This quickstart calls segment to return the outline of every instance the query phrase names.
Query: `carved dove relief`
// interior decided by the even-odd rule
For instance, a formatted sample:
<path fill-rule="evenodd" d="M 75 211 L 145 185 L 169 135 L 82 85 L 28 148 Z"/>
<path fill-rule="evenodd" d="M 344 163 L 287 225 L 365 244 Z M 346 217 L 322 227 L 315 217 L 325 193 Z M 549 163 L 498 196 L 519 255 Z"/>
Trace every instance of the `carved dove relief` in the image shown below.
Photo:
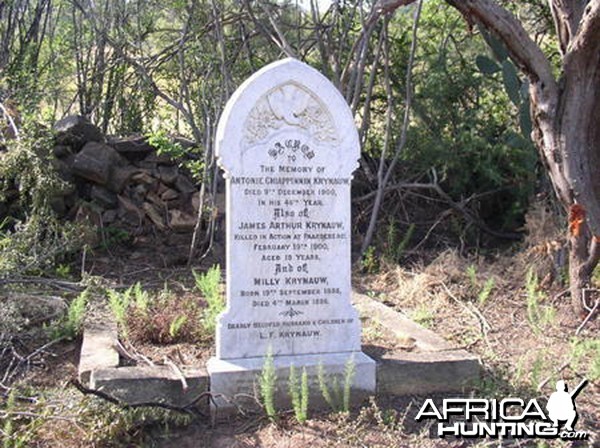
<path fill-rule="evenodd" d="M 265 140 L 273 131 L 285 126 L 298 127 L 306 130 L 312 134 L 317 141 L 326 142 L 333 142 L 338 139 L 333 120 L 327 109 L 315 95 L 294 83 L 288 83 L 273 89 L 260 98 L 246 119 L 244 134 L 244 143 L 246 147 L 251 146 Z"/>

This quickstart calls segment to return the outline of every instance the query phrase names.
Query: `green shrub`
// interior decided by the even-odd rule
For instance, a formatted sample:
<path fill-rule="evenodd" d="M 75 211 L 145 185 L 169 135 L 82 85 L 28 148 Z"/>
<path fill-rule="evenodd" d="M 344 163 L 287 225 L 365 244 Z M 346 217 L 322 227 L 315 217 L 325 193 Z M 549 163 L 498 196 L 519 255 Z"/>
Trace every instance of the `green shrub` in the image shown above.
<path fill-rule="evenodd" d="M 525 286 L 527 298 L 527 319 L 532 329 L 535 334 L 541 334 L 541 333 L 545 327 L 553 322 L 555 315 L 555 309 L 550 305 L 544 305 L 543 302 L 545 301 L 546 297 L 544 293 L 539 290 L 539 279 L 531 267 L 527 273 Z"/>
<path fill-rule="evenodd" d="M 121 292 L 110 289 L 106 289 L 106 293 L 109 301 L 109 306 L 116 320 L 122 331 L 126 334 L 127 332 L 127 315 L 130 304 L 133 287 L 131 287 Z"/>
<path fill-rule="evenodd" d="M 168 344 L 180 342 L 202 342 L 205 338 L 205 334 L 200 330 L 198 323 L 201 319 L 202 311 L 198 302 L 180 298 L 177 294 L 173 293 L 166 287 L 157 294 L 153 295 L 143 289 L 138 282 L 123 294 L 130 295 L 125 324 L 127 331 L 126 335 L 134 341 L 147 342 L 158 344 Z M 116 307 L 120 311 L 120 304 Z"/>
<path fill-rule="evenodd" d="M 148 292 L 142 289 L 141 283 L 137 282 L 133 287 L 133 294 L 135 307 L 138 311 L 142 313 L 147 314 L 149 306 L 150 300 L 150 296 Z"/>
<path fill-rule="evenodd" d="M 221 293 L 220 283 L 221 277 L 220 266 L 214 265 L 204 274 L 200 274 L 192 270 L 195 281 L 196 287 L 202 294 L 207 303 L 201 321 L 203 327 L 208 334 L 213 334 L 216 327 L 216 321 L 219 314 L 224 310 L 225 306 Z"/>
<path fill-rule="evenodd" d="M 179 159 L 184 157 L 186 153 L 185 149 L 178 143 L 173 141 L 173 139 L 168 135 L 167 131 L 161 129 L 157 131 L 147 134 L 146 138 L 149 144 L 154 147 L 159 155 L 166 155 L 174 159 Z"/>
<path fill-rule="evenodd" d="M 318 367 L 318 379 L 319 387 L 323 397 L 327 403 L 334 412 L 348 412 L 350 408 L 351 389 L 355 372 L 355 367 L 354 358 L 350 357 L 345 364 L 343 379 L 343 383 L 340 388 L 339 380 L 337 375 L 326 376 L 324 366 L 320 363 Z M 328 384 L 331 383 L 331 388 Z"/>
<path fill-rule="evenodd" d="M 289 384 L 289 390 L 295 417 L 299 423 L 303 423 L 307 420 L 308 412 L 309 391 L 308 380 L 308 375 L 305 367 L 303 369 L 299 385 L 298 383 L 298 379 L 296 375 L 294 365 L 290 365 Z"/>
<path fill-rule="evenodd" d="M 55 274 L 55 266 L 82 248 L 93 231 L 80 223 L 60 222 L 53 208 L 72 187 L 60 179 L 53 166 L 51 149 L 53 145 L 52 134 L 38 126 L 24 125 L 21 139 L 7 142 L 7 149 L 2 152 L 0 159 L 0 203 L 8 204 L 7 217 L 0 216 L 0 276 L 27 274 L 36 275 L 44 273 Z"/>
<path fill-rule="evenodd" d="M 400 240 L 397 230 L 397 223 L 393 218 L 388 225 L 388 228 L 385 246 L 385 257 L 391 262 L 396 263 L 400 260 L 412 238 L 416 225 L 411 223 Z"/>
<path fill-rule="evenodd" d="M 378 272 L 379 268 L 379 264 L 375 250 L 375 246 L 369 246 L 363 255 L 362 260 L 362 266 L 364 271 L 369 274 L 373 274 Z"/>
<path fill-rule="evenodd" d="M 600 339 L 598 338 L 585 340 L 580 338 L 574 338 L 571 344 L 571 350 L 573 361 L 573 365 L 574 369 L 587 376 L 590 381 L 595 382 L 600 381 Z"/>
<path fill-rule="evenodd" d="M 478 296 L 478 301 L 480 305 L 484 305 L 487 301 L 491 293 L 495 286 L 495 280 L 493 277 L 489 277 L 486 281 L 483 287 L 479 293 Z"/>
<path fill-rule="evenodd" d="M 55 328 L 54 333 L 54 337 L 65 337 L 71 339 L 73 339 L 81 333 L 85 315 L 86 308 L 90 297 L 90 291 L 88 287 L 78 295 L 70 304 L 65 317 Z"/>
<path fill-rule="evenodd" d="M 204 168 L 204 162 L 201 160 L 185 159 L 188 153 L 195 153 L 198 151 L 194 148 L 190 150 L 183 148 L 181 144 L 177 142 L 164 130 L 160 130 L 146 135 L 148 143 L 156 149 L 159 155 L 167 155 L 172 159 L 180 162 L 180 166 L 185 167 L 191 173 L 193 178 L 198 181 L 201 181 Z"/>
<path fill-rule="evenodd" d="M 350 408 L 351 388 L 353 381 L 355 373 L 355 365 L 353 355 L 345 362 L 344 377 L 343 389 L 342 412 L 349 412 Z"/>
<path fill-rule="evenodd" d="M 172 339 L 177 339 L 177 338 L 181 331 L 184 325 L 187 321 L 187 316 L 183 315 L 179 315 L 172 321 L 169 327 L 169 334 Z"/>
<path fill-rule="evenodd" d="M 273 357 L 271 349 L 269 349 L 267 353 L 259 379 L 260 392 L 263 405 L 266 413 L 270 420 L 274 420 L 277 414 L 275 406 L 275 393 L 277 377 L 275 369 Z"/>

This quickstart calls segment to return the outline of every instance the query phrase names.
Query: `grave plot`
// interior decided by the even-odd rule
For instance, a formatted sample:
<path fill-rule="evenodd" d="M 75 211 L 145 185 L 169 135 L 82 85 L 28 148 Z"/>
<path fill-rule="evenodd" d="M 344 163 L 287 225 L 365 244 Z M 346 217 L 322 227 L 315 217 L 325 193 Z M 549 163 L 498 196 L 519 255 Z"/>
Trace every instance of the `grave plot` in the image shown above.
<path fill-rule="evenodd" d="M 336 88 L 318 72 L 297 60 L 287 59 L 266 66 L 241 85 L 227 104 L 218 128 L 217 153 L 226 180 L 227 194 L 226 308 L 216 321 L 214 357 L 180 368 L 167 361 L 164 365 L 123 366 L 115 347 L 119 347 L 115 326 L 88 327 L 84 339 L 80 377 L 93 388 L 98 388 L 128 402 L 158 401 L 179 406 L 209 405 L 204 392 L 210 392 L 212 413 L 222 416 L 243 408 L 255 407 L 260 401 L 261 378 L 270 367 L 273 399 L 278 406 L 290 407 L 289 379 L 291 370 L 307 372 L 310 403 L 324 406 L 323 377 L 339 384 L 345 381 L 355 403 L 376 392 L 399 394 L 459 390 L 479 376 L 479 362 L 463 350 L 454 350 L 445 341 L 382 304 L 352 292 L 350 273 L 350 184 L 359 154 L 358 136 L 350 110 Z M 361 346 L 361 319 L 367 327 Z"/>

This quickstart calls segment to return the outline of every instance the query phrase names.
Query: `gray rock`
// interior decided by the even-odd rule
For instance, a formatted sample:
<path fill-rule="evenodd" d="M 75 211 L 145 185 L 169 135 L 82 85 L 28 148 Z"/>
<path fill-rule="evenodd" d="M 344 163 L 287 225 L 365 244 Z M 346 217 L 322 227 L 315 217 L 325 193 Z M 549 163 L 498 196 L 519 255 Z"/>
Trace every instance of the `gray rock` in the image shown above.
<path fill-rule="evenodd" d="M 173 142 L 178 144 L 184 149 L 190 149 L 196 146 L 196 143 L 192 140 L 179 136 L 175 136 L 172 138 Z"/>
<path fill-rule="evenodd" d="M 131 201 L 127 198 L 123 196 L 119 195 L 118 198 L 119 205 L 118 210 L 118 214 L 119 218 L 133 226 L 139 226 L 142 222 L 144 216 L 144 212 Z"/>
<path fill-rule="evenodd" d="M 196 222 L 195 217 L 176 209 L 174 210 L 170 210 L 169 215 L 170 219 L 169 224 L 172 229 L 177 232 L 190 232 L 194 229 Z"/>
<path fill-rule="evenodd" d="M 168 185 L 173 185 L 176 181 L 178 177 L 178 168 L 175 166 L 160 166 L 158 168 L 161 181 Z"/>
<path fill-rule="evenodd" d="M 160 210 L 154 205 L 148 202 L 145 202 L 142 207 L 146 215 L 155 226 L 161 231 L 167 230 L 166 229 L 165 221 L 162 215 Z"/>
<path fill-rule="evenodd" d="M 70 146 L 73 150 L 77 152 L 88 142 L 104 142 L 105 138 L 101 130 L 86 118 L 79 115 L 71 115 L 60 120 L 52 127 L 56 133 L 56 141 L 58 145 L 63 145 Z"/>
<path fill-rule="evenodd" d="M 172 189 L 166 189 L 166 190 L 162 192 L 161 196 L 160 196 L 163 201 L 169 201 L 177 199 L 179 197 L 179 193 L 176 191 Z"/>
<path fill-rule="evenodd" d="M 110 190 L 116 193 L 120 193 L 124 188 L 136 171 L 135 168 L 128 166 L 124 167 L 113 167 L 110 173 L 109 180 L 107 186 Z"/>
<path fill-rule="evenodd" d="M 150 163 L 158 165 L 165 165 L 172 166 L 177 164 L 176 160 L 165 154 L 163 154 L 151 153 L 150 155 L 143 160 L 143 162 Z"/>
<path fill-rule="evenodd" d="M 181 174 L 179 174 L 176 179 L 175 184 L 175 188 L 176 186 L 177 190 L 185 194 L 194 192 L 196 189 L 192 182 L 190 181 L 188 177 Z"/>
<path fill-rule="evenodd" d="M 85 179 L 101 185 L 106 185 L 110 178 L 113 167 L 124 166 L 128 163 L 111 147 L 101 143 L 91 142 L 86 144 L 83 148 L 75 157 L 72 168 L 74 174 Z"/>
<path fill-rule="evenodd" d="M 117 195 L 106 188 L 102 187 L 103 186 L 93 185 L 91 191 L 91 198 L 104 208 L 115 208 L 118 204 Z"/>
<path fill-rule="evenodd" d="M 74 159 L 75 155 L 70 155 L 69 157 L 62 159 L 54 159 L 50 161 L 54 169 L 58 174 L 61 179 L 67 182 L 72 182 L 73 180 L 72 166 Z"/>
<path fill-rule="evenodd" d="M 102 221 L 105 225 L 114 223 L 116 221 L 118 212 L 114 209 L 110 209 L 112 210 L 106 210 L 102 215 Z"/>
<path fill-rule="evenodd" d="M 156 150 L 146 141 L 144 136 L 132 136 L 130 137 L 110 139 L 108 143 L 119 153 L 129 160 L 132 161 L 140 161 Z"/>
<path fill-rule="evenodd" d="M 53 153 L 56 158 L 61 159 L 65 158 L 72 154 L 72 150 L 71 150 L 70 146 L 62 145 L 57 145 L 53 147 Z"/>

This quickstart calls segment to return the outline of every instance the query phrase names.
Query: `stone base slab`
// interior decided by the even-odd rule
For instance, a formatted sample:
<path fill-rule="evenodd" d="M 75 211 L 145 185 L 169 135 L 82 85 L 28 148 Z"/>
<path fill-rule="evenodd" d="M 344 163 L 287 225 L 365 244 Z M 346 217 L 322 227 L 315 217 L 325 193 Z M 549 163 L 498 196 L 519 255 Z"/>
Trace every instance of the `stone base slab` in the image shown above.
<path fill-rule="evenodd" d="M 208 390 L 208 378 L 205 369 L 182 369 L 181 373 L 185 378 L 186 387 L 185 388 L 180 374 L 175 373 L 173 369 L 167 366 L 137 366 L 92 370 L 90 381 L 90 388 L 101 391 L 125 403 L 131 404 L 150 403 L 163 403 L 171 406 L 184 407 L 191 405 L 201 409 L 207 409 L 208 401 L 208 396 L 200 398 L 202 394 Z"/>
<path fill-rule="evenodd" d="M 462 392 L 471 388 L 480 381 L 482 370 L 479 358 L 463 349 L 457 349 L 436 333 L 417 324 L 399 312 L 362 294 L 353 293 L 353 303 L 362 315 L 376 322 L 391 332 L 400 340 L 409 340 L 414 342 L 416 351 L 393 350 L 374 357 L 377 363 L 377 393 L 395 395 L 425 395 L 433 393 L 454 392 Z"/>
<path fill-rule="evenodd" d="M 118 342 L 118 333 L 116 321 L 108 316 L 103 316 L 99 322 L 86 322 L 84 326 L 83 338 L 78 371 L 79 380 L 85 385 L 89 382 L 91 373 L 96 369 L 116 368 L 119 364 L 119 354 L 116 349 Z"/>
<path fill-rule="evenodd" d="M 273 362 L 277 378 L 275 385 L 275 404 L 278 409 L 291 409 L 291 401 L 289 389 L 290 366 L 294 365 L 298 384 L 304 367 L 307 371 L 310 392 L 309 401 L 309 408 L 321 408 L 327 406 L 320 389 L 318 374 L 320 368 L 324 370 L 327 387 L 333 392 L 335 382 L 341 392 L 344 382 L 344 373 L 350 359 L 354 369 L 351 386 L 351 403 L 358 403 L 376 392 L 376 362 L 361 352 L 345 352 L 341 353 L 327 353 L 315 355 L 273 356 Z M 259 379 L 265 363 L 265 358 L 249 358 L 224 360 L 213 357 L 207 362 L 207 369 L 210 379 L 210 388 L 213 399 L 211 410 L 219 418 L 231 415 L 240 409 L 254 409 L 260 407 L 257 399 L 261 396 Z"/>
<path fill-rule="evenodd" d="M 457 351 L 410 353 L 398 351 L 389 353 L 377 358 L 377 394 L 382 395 L 428 395 L 433 393 L 462 392 L 471 388 L 481 379 L 481 365 L 478 359 L 462 349 Z"/>

